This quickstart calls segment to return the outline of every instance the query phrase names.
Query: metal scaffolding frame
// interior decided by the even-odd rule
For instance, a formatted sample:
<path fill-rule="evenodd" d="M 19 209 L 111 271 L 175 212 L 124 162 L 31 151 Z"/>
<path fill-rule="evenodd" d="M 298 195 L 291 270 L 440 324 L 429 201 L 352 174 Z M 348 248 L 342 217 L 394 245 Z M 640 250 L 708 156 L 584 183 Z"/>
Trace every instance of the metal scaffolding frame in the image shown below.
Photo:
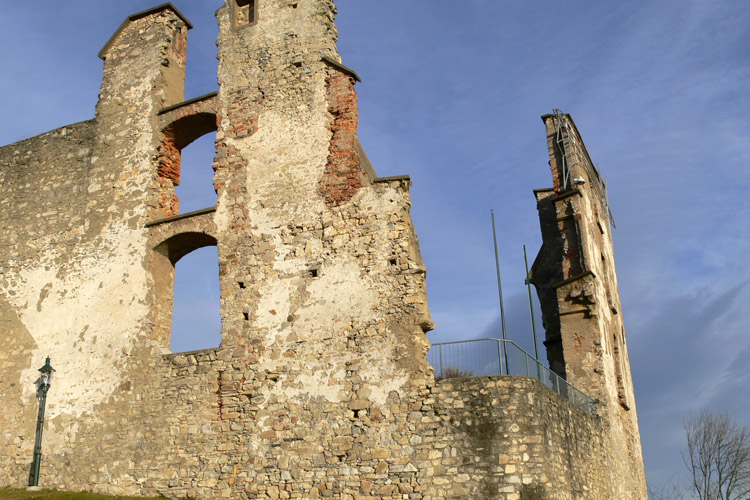
<path fill-rule="evenodd" d="M 602 203 L 604 211 L 612 227 L 617 228 L 610 208 L 606 181 L 602 177 L 598 169 L 593 163 L 588 156 L 577 143 L 571 130 L 571 125 L 567 114 L 556 107 L 553 111 L 556 122 L 556 129 L 555 142 L 561 153 L 562 190 L 572 189 L 575 179 L 571 180 L 571 170 L 577 164 L 582 166 L 586 171 Z"/>

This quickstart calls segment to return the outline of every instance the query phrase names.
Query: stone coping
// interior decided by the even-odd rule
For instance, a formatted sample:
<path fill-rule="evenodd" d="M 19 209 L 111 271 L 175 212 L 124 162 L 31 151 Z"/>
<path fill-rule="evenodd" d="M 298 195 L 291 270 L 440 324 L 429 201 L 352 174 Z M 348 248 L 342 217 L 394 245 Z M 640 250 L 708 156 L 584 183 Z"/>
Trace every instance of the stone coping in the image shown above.
<path fill-rule="evenodd" d="M 393 181 L 404 181 L 402 180 L 410 181 L 410 176 L 408 175 L 399 175 L 397 176 L 378 177 L 373 180 L 374 183 L 385 183 Z"/>
<path fill-rule="evenodd" d="M 223 348 L 220 346 L 218 347 L 207 348 L 188 351 L 175 352 L 164 354 L 161 356 L 166 359 L 174 359 L 175 357 L 184 356 L 186 357 L 191 356 L 209 355 L 213 354 L 216 355 Z"/>
<path fill-rule="evenodd" d="M 581 191 L 577 188 L 572 188 L 565 191 L 561 192 L 555 196 L 546 199 L 544 201 L 555 202 L 577 195 L 582 196 Z"/>
<path fill-rule="evenodd" d="M 559 282 L 552 285 L 552 288 L 558 288 L 565 285 L 579 280 L 584 278 L 588 276 L 591 276 L 596 279 L 596 275 L 591 269 L 577 275 L 571 277 Z"/>
<path fill-rule="evenodd" d="M 190 212 L 183 214 L 179 214 L 171 217 L 160 219 L 146 223 L 144 227 L 150 227 L 161 224 L 175 221 L 205 214 L 215 212 L 216 210 L 216 206 L 206 208 L 195 211 Z"/>
<path fill-rule="evenodd" d="M 323 61 L 341 71 L 353 77 L 356 81 L 361 83 L 362 81 L 358 74 L 353 70 L 329 57 L 325 56 L 322 56 L 322 61 Z"/>
<path fill-rule="evenodd" d="M 110 38 L 98 54 L 99 58 L 104 60 L 106 52 L 118 36 L 127 26 L 131 22 L 168 8 L 174 11 L 177 16 L 187 25 L 188 29 L 192 29 L 193 25 L 170 1 L 152 8 L 138 12 L 127 17 Z"/>
<path fill-rule="evenodd" d="M 156 115 L 161 115 L 179 108 L 185 106 L 195 103 L 200 101 L 207 100 L 218 95 L 218 90 L 210 93 L 199 96 L 164 108 L 159 111 Z"/>

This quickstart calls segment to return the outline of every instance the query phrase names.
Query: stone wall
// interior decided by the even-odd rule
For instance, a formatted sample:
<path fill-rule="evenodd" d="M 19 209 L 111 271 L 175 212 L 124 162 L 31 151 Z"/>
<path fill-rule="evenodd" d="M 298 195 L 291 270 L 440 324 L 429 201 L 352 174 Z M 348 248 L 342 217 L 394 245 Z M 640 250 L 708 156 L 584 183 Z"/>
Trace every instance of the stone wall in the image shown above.
<path fill-rule="evenodd" d="M 425 288 L 425 268 L 410 215 L 409 176 L 377 178 L 357 139 L 356 73 L 342 65 L 336 50 L 335 5 L 329 0 L 253 1 L 253 12 L 229 0 L 219 11 L 219 92 L 184 102 L 185 40 L 190 24 L 170 3 L 129 17 L 101 51 L 105 69 L 96 118 L 0 148 L 1 218 L 0 320 L 9 348 L 0 352 L 0 397 L 8 409 L 0 417 L 0 486 L 23 486 L 27 481 L 33 448 L 36 369 L 49 354 L 56 371 L 50 391 L 42 470 L 42 485 L 119 494 L 163 494 L 172 498 L 336 498 L 341 500 L 483 498 L 507 499 L 637 498 L 631 484 L 610 472 L 623 457 L 610 455 L 609 414 L 590 417 L 533 380 L 518 378 L 454 380 L 435 384 L 426 356 L 431 322 Z M 222 328 L 219 348 L 187 353 L 169 353 L 174 266 L 186 254 L 208 244 L 218 246 Z M 182 215 L 173 188 L 179 182 L 181 148 L 213 129 L 217 132 L 213 165 L 217 205 Z"/>
<path fill-rule="evenodd" d="M 90 121 L 67 126 L 30 139 L 0 148 L 0 185 L 14 188 L 4 189 L 0 202 L 0 223 L 4 229 L 0 241 L 2 264 L 0 286 L 4 292 L 0 298 L 0 327 L 4 333 L 4 346 L 0 353 L 0 392 L 3 396 L 3 416 L 0 422 L 0 463 L 14 465 L 33 438 L 35 414 L 32 383 L 38 373 L 32 364 L 38 343 L 29 330 L 49 328 L 41 312 L 56 300 L 59 290 L 52 285 L 57 280 L 64 279 L 64 275 L 57 277 L 58 273 L 70 272 L 69 268 L 58 268 L 57 257 L 61 254 L 81 256 L 85 240 L 87 169 L 93 147 L 94 124 Z M 75 339 L 71 339 L 66 348 L 76 348 Z M 19 314 L 23 307 L 28 311 L 23 317 Z"/>
<path fill-rule="evenodd" d="M 420 480 L 426 498 L 493 498 L 516 500 L 639 498 L 616 495 L 607 465 L 609 458 L 604 435 L 605 425 L 602 420 L 573 405 L 536 380 L 524 377 L 507 376 L 450 379 L 439 382 L 424 407 L 417 454 Z"/>
<path fill-rule="evenodd" d="M 95 122 L 89 121 L 71 125 L 4 147 L 0 151 L 0 185 L 14 188 L 4 189 L 0 204 L 0 219 L 6 235 L 0 243 L 5 265 L 18 269 L 20 262 L 30 257 L 39 258 L 45 250 L 55 246 L 64 246 L 70 252 L 83 235 L 86 216 L 85 194 L 88 181 L 88 168 L 93 150 Z"/>

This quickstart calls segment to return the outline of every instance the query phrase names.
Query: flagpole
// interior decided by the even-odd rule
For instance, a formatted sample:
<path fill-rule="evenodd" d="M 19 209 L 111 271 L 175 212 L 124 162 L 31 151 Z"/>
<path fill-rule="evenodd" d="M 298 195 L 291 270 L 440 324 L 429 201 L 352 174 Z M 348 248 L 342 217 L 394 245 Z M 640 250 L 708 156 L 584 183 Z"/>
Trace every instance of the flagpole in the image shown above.
<path fill-rule="evenodd" d="M 509 368 L 508 357 L 506 341 L 507 341 L 507 336 L 505 318 L 501 279 L 499 260 L 499 256 L 496 233 L 494 210 L 491 210 L 491 214 L 494 246 L 495 253 L 496 267 L 498 287 L 500 306 L 503 343 L 503 348 L 506 370 L 506 374 L 510 375 Z"/>

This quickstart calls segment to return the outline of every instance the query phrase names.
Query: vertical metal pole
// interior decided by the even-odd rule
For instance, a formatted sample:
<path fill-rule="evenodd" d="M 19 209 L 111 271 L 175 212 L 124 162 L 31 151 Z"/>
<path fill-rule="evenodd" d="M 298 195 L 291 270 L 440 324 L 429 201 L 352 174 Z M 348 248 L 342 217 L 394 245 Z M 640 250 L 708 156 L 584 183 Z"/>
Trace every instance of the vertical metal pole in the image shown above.
<path fill-rule="evenodd" d="M 526 274 L 526 283 L 528 292 L 529 306 L 531 320 L 534 348 L 534 353 L 537 366 L 537 371 L 538 379 L 542 380 L 540 365 L 537 336 L 536 332 L 534 315 L 532 294 L 530 286 L 530 275 L 528 265 L 526 247 L 527 246 L 523 245 L 524 259 Z"/>
<path fill-rule="evenodd" d="M 491 210 L 491 214 L 494 246 L 499 296 L 501 314 L 502 336 L 505 342 L 507 339 L 505 318 L 501 279 L 499 261 L 499 256 L 496 233 L 494 210 Z M 509 367 L 507 350 L 507 346 L 503 341 L 503 349 L 507 374 L 509 374 Z"/>
<path fill-rule="evenodd" d="M 443 360 L 442 345 L 439 345 L 439 353 L 440 371 L 440 375 L 442 378 L 443 374 Z"/>
<path fill-rule="evenodd" d="M 32 477 L 30 482 L 30 486 L 38 486 L 39 475 L 42 455 L 41 450 L 44 423 L 44 419 L 46 402 L 46 397 L 49 386 L 45 384 L 41 384 L 41 395 L 38 413 L 35 442 L 33 457 Z"/>
<path fill-rule="evenodd" d="M 503 373 L 503 368 L 502 357 L 503 359 L 502 351 L 503 347 L 501 347 L 501 341 L 496 339 L 498 355 L 499 370 L 499 374 L 502 375 Z"/>

